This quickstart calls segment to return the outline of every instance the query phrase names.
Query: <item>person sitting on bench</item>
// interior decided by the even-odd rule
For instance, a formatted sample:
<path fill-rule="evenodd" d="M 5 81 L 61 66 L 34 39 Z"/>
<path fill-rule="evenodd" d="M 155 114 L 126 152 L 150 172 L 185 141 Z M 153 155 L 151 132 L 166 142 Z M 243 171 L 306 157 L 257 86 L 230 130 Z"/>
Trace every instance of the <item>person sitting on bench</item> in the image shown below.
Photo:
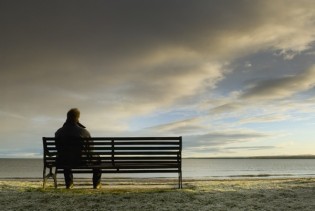
<path fill-rule="evenodd" d="M 57 150 L 62 152 L 60 158 L 57 159 L 57 164 L 58 162 L 62 165 L 67 166 L 67 164 L 71 165 L 71 166 L 80 164 L 80 159 L 83 148 L 82 138 L 90 138 L 91 136 L 88 130 L 79 122 L 80 112 L 77 108 L 73 108 L 68 111 L 66 121 L 62 127 L 56 131 L 55 136 L 59 143 L 57 146 Z M 68 189 L 73 188 L 73 175 L 70 168 L 64 167 L 64 176 L 66 187 Z M 101 187 L 101 174 L 102 174 L 100 169 L 95 168 L 93 171 L 93 188 L 97 189 Z"/>

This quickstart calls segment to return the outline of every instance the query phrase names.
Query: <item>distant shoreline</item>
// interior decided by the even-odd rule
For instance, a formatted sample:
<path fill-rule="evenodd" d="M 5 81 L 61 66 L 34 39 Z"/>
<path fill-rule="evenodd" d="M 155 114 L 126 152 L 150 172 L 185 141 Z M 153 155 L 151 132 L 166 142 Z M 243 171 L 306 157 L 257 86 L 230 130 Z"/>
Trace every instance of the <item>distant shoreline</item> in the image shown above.
<path fill-rule="evenodd" d="M 184 157 L 181 159 L 315 159 L 315 155 L 288 155 L 284 156 L 280 155 L 278 156 L 244 156 L 226 157 Z M 42 157 L 31 158 L 27 158 L 15 157 L 17 158 L 11 157 L 0 157 L 0 159 L 42 159 Z"/>
<path fill-rule="evenodd" d="M 187 157 L 182 159 L 315 159 L 315 155 L 293 155 L 291 156 L 251 156 L 245 157 L 247 156 L 241 157 L 243 156 L 239 157 Z"/>

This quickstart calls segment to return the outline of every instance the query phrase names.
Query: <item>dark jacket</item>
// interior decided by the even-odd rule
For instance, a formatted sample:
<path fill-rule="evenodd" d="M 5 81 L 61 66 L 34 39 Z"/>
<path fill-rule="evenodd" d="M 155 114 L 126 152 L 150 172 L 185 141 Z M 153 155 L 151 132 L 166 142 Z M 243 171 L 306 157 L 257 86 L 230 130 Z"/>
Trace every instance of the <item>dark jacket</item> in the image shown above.
<path fill-rule="evenodd" d="M 82 152 L 84 152 L 84 138 L 90 138 L 91 136 L 89 132 L 84 128 L 83 127 L 76 123 L 66 122 L 63 126 L 63 127 L 57 130 L 55 134 L 56 140 L 56 145 L 58 152 L 59 155 L 57 159 L 57 165 L 63 166 L 72 165 L 80 165 L 81 160 Z"/>
<path fill-rule="evenodd" d="M 74 137 L 88 138 L 91 137 L 91 136 L 88 130 L 87 130 L 79 124 L 70 122 L 65 122 L 62 128 L 58 129 L 55 134 L 55 136 L 56 138 L 61 137 L 65 137 L 69 136 Z"/>

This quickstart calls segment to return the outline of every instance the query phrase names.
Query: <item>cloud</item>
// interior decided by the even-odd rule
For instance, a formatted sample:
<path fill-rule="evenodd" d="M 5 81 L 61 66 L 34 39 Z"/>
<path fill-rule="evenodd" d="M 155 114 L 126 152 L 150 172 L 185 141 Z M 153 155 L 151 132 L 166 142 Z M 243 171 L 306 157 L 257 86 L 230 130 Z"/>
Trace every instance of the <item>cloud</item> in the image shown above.
<path fill-rule="evenodd" d="M 304 51 L 313 40 L 314 31 L 310 26 L 313 12 L 310 1 L 303 1 L 298 4 L 293 2 L 273 1 L 256 2 L 249 5 L 246 1 L 228 2 L 212 1 L 202 3 L 185 1 L 180 1 L 180 8 L 177 1 L 163 2 L 153 4 L 142 1 L 120 3 L 110 2 L 98 2 L 90 5 L 80 1 L 75 5 L 64 4 L 60 7 L 59 3 L 53 3 L 39 14 L 40 3 L 30 7 L 30 5 L 11 6 L 3 13 L 11 22 L 3 26 L 5 32 L 2 36 L 1 46 L 6 48 L 6 58 L 2 65 L 3 77 L 2 86 L 9 87 L 8 80 L 15 84 L 15 91 L 6 89 L 1 93 L 7 101 L 25 101 L 26 97 L 31 100 L 40 98 L 45 101 L 45 93 L 49 93 L 48 98 L 57 92 L 64 104 L 98 99 L 103 102 L 107 101 L 108 110 L 120 103 L 127 104 L 132 113 L 143 113 L 151 111 L 161 106 L 168 106 L 183 97 L 196 94 L 206 87 L 215 87 L 217 83 L 225 77 L 223 65 L 225 61 L 241 57 L 250 53 L 270 48 L 286 52 Z M 34 16 L 27 16 L 30 9 L 35 11 Z M 59 11 L 58 16 L 53 15 L 56 7 Z M 141 108 L 134 106 L 137 102 L 141 103 Z M 11 17 L 17 13 L 20 19 Z M 32 53 L 27 53 L 24 49 L 30 49 Z M 285 6 L 286 10 L 276 9 Z"/>
<path fill-rule="evenodd" d="M 270 136 L 270 134 L 266 134 L 250 131 L 238 131 L 224 130 L 220 132 L 210 132 L 206 134 L 203 134 L 191 136 L 187 136 L 183 138 L 184 156 L 186 157 L 205 156 L 210 157 L 218 154 L 220 155 L 224 154 L 226 155 L 232 153 L 237 153 L 246 151 L 267 150 L 276 148 L 272 146 L 254 146 L 238 147 L 234 147 L 233 144 L 248 144 Z"/>
<path fill-rule="evenodd" d="M 233 112 L 237 110 L 243 109 L 244 107 L 245 106 L 241 103 L 235 102 L 229 102 L 224 104 L 211 108 L 210 113 L 213 114 L 219 114 L 227 112 Z"/>
<path fill-rule="evenodd" d="M 151 131 L 155 131 L 155 133 L 171 134 L 172 135 L 177 134 L 184 135 L 189 134 L 193 134 L 195 133 L 200 134 L 200 132 L 208 130 L 206 129 L 208 128 L 204 126 L 200 118 L 189 118 L 191 119 L 187 119 L 160 125 L 155 126 L 148 128 L 147 129 Z"/>
<path fill-rule="evenodd" d="M 274 146 L 250 146 L 246 147 L 227 147 L 223 149 L 230 150 L 255 150 L 253 151 L 258 150 L 264 150 L 268 149 L 266 150 L 277 148 Z"/>
<path fill-rule="evenodd" d="M 307 55 L 311 55 L 311 56 L 315 55 L 315 51 L 311 51 L 304 53 Z"/>
<path fill-rule="evenodd" d="M 259 99 L 266 100 L 277 99 L 281 99 L 292 96 L 301 92 L 307 91 L 315 86 L 315 66 L 309 67 L 309 69 L 298 75 L 291 75 L 280 78 L 259 81 L 251 85 L 251 87 L 244 91 L 240 98 L 247 99 Z"/>
<path fill-rule="evenodd" d="M 229 156 L 232 154 L 238 153 L 238 152 L 242 151 L 242 152 L 246 151 L 250 151 L 255 152 L 262 150 L 271 150 L 276 149 L 279 147 L 271 146 L 258 146 L 238 147 L 226 147 L 211 146 L 207 147 L 203 147 L 191 149 L 186 149 L 184 153 L 185 153 L 184 157 L 196 157 L 200 156 L 209 157 L 214 157 L 218 155 L 219 154 L 225 154 L 225 156 Z"/>
<path fill-rule="evenodd" d="M 276 122 L 283 121 L 287 120 L 291 118 L 291 116 L 280 113 L 281 114 L 271 114 L 256 116 L 245 118 L 244 118 L 239 121 L 241 124 L 254 123 L 263 123 Z"/>
<path fill-rule="evenodd" d="M 193 135 L 185 137 L 185 142 L 184 147 L 190 148 L 193 147 L 201 148 L 206 147 L 206 148 L 216 146 L 222 146 L 235 143 L 249 142 L 254 141 L 260 138 L 265 138 L 271 135 L 267 134 L 261 133 L 258 132 L 248 131 L 238 131 L 224 130 L 221 132 L 211 132 L 204 134 L 197 135 Z"/>
<path fill-rule="evenodd" d="M 0 37 L 1 58 L 0 65 L 1 76 L 0 81 L 1 110 L 0 121 L 7 123 L 0 130 L 7 135 L 1 142 L 18 138 L 37 130 L 52 134 L 63 123 L 66 111 L 72 107 L 80 107 L 82 114 L 81 121 L 96 134 L 123 134 L 131 128 L 133 118 L 167 110 L 174 111 L 190 104 L 200 116 L 204 110 L 198 107 L 202 102 L 213 100 L 211 114 L 222 114 L 227 111 L 232 113 L 243 111 L 257 99 L 266 100 L 287 98 L 310 89 L 313 85 L 314 68 L 303 73 L 253 82 L 251 87 L 235 90 L 234 94 L 221 102 L 222 90 L 218 89 L 218 84 L 232 74 L 234 69 L 227 66 L 235 60 L 260 52 L 271 52 L 291 61 L 303 52 L 310 49 L 315 37 L 314 17 L 315 11 L 314 2 L 306 0 L 296 1 L 271 0 L 250 2 L 228 0 L 194 1 L 178 0 L 149 2 L 144 0 L 126 1 L 97 1 L 89 2 L 80 0 L 75 3 L 60 1 L 45 2 L 33 0 L 17 4 L 13 1 L 1 5 L 0 13 L 3 17 L 0 21 L 1 32 Z M 200 140 L 214 140 L 215 134 L 205 131 L 211 119 L 208 114 L 203 119 L 178 122 L 158 126 L 154 129 L 172 134 L 181 133 L 198 135 L 192 136 L 201 147 L 207 145 Z M 217 138 L 222 137 L 227 140 L 242 141 L 251 138 L 231 133 L 237 137 L 217 134 Z M 251 61 L 245 64 L 253 76 L 255 73 L 256 64 Z M 23 133 L 17 136 L 16 131 Z M 34 136 L 28 138 L 34 140 Z"/>

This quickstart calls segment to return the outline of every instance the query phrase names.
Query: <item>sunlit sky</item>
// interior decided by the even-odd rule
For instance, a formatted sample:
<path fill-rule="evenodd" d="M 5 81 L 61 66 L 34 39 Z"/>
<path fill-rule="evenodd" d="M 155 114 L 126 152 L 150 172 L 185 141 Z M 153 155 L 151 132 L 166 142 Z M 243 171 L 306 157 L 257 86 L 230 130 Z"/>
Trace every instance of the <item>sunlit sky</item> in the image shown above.
<path fill-rule="evenodd" d="M 183 136 L 185 157 L 199 157 L 315 154 L 315 0 L 212 0 L 202 1 L 174 0 L 121 0 L 117 1 L 97 0 L 86 1 L 80 0 L 36 0 L 0 0 L 0 125 L 0 157 L 42 157 L 42 136 L 53 136 L 56 130 L 61 127 L 70 108 L 76 107 L 81 110 L 81 121 L 94 136 Z"/>

